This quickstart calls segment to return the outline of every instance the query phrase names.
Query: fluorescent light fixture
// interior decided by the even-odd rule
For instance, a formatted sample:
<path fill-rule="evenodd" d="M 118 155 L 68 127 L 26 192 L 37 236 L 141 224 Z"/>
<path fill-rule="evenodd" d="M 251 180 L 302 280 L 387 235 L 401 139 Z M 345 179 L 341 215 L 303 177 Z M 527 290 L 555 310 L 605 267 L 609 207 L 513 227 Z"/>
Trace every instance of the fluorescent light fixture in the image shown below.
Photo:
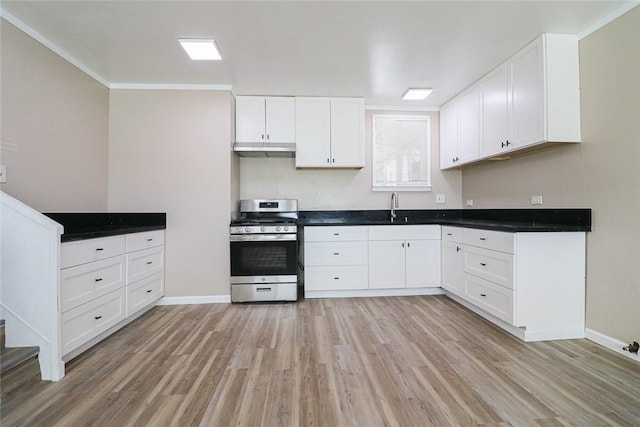
<path fill-rule="evenodd" d="M 179 42 L 192 60 L 222 60 L 221 55 L 213 39 L 179 39 Z"/>
<path fill-rule="evenodd" d="M 432 93 L 432 89 L 428 88 L 409 88 L 405 93 L 402 98 L 404 100 L 423 100 Z"/>

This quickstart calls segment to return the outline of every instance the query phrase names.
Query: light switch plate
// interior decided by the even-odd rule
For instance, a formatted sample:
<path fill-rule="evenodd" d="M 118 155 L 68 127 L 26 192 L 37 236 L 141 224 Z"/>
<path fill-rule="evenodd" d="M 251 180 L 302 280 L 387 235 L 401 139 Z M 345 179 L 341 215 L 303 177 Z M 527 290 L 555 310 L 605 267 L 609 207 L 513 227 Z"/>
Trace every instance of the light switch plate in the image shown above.
<path fill-rule="evenodd" d="M 7 182 L 6 173 L 6 165 L 0 165 L 0 183 L 5 183 Z"/>
<path fill-rule="evenodd" d="M 531 198 L 531 205 L 542 205 L 543 203 L 542 199 L 542 195 L 532 195 Z"/>
<path fill-rule="evenodd" d="M 445 195 L 443 194 L 436 194 L 436 203 L 439 204 L 445 204 L 446 202 Z"/>

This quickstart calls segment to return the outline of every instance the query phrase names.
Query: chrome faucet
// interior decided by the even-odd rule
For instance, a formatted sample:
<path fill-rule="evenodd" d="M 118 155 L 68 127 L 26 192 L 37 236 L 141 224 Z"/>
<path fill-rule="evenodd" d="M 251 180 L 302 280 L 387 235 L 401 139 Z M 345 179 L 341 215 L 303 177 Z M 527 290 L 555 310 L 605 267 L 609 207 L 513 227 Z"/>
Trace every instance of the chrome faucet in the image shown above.
<path fill-rule="evenodd" d="M 393 223 L 397 215 L 395 211 L 399 206 L 399 202 L 397 193 L 396 192 L 392 192 L 391 197 L 391 201 L 390 218 L 392 223 Z"/>

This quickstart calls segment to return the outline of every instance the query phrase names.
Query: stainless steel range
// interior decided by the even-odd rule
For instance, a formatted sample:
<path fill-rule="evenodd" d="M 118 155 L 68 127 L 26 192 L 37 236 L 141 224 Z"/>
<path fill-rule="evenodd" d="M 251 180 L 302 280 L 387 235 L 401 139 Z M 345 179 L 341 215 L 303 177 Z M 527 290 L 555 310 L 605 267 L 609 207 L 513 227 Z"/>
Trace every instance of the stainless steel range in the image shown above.
<path fill-rule="evenodd" d="M 298 263 L 297 222 L 298 217 L 297 200 L 287 199 L 277 200 L 241 200 L 238 219 L 232 221 L 230 227 L 231 281 L 231 302 L 282 301 L 297 301 L 297 267 Z"/>

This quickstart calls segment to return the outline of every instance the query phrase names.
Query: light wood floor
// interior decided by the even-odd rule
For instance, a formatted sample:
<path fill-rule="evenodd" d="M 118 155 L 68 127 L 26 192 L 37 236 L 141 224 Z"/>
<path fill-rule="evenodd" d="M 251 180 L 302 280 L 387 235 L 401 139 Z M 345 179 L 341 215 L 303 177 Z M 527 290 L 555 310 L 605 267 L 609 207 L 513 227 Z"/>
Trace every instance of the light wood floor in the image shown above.
<path fill-rule="evenodd" d="M 22 388 L 21 393 L 2 402 L 1 426 L 84 426 L 164 425 L 245 426 L 413 426 L 484 425 L 587 426 L 640 425 L 640 365 L 602 347 L 584 340 L 524 344 L 443 296 L 415 297 L 309 300 L 295 304 L 233 305 L 224 304 L 158 307 L 67 365 L 67 376 L 58 383 L 42 383 Z"/>

